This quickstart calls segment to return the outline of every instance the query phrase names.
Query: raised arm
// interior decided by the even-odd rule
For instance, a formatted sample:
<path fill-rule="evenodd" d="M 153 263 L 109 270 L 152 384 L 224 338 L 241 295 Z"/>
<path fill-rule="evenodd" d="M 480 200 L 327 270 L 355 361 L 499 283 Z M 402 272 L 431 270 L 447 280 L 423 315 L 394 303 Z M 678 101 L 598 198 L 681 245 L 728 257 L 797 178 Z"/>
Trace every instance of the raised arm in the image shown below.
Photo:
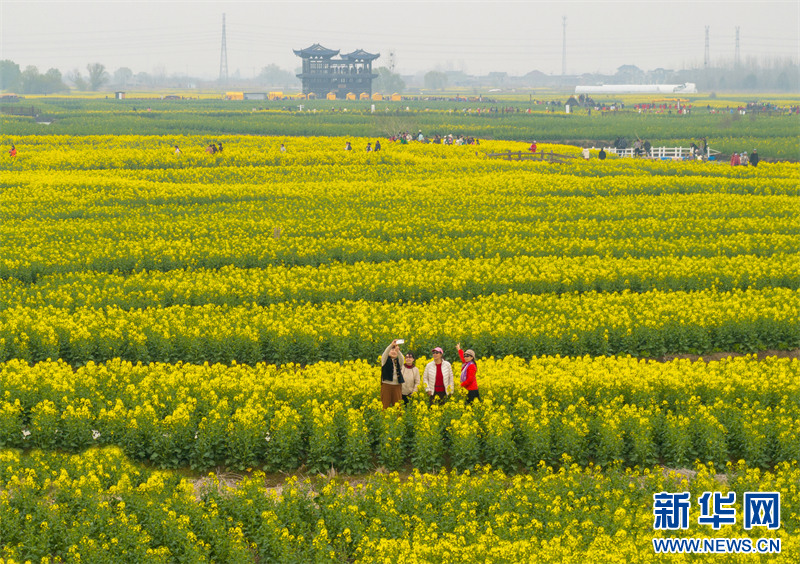
<path fill-rule="evenodd" d="M 466 362 L 465 361 L 465 359 L 463 351 L 460 346 L 460 344 L 459 342 L 456 346 L 458 353 L 462 363 Z"/>
<path fill-rule="evenodd" d="M 395 339 L 387 346 L 382 355 L 381 360 L 381 365 L 384 365 L 388 359 L 390 350 L 395 346 L 396 346 L 396 339 Z M 398 354 L 400 354 L 399 352 L 398 350 Z"/>

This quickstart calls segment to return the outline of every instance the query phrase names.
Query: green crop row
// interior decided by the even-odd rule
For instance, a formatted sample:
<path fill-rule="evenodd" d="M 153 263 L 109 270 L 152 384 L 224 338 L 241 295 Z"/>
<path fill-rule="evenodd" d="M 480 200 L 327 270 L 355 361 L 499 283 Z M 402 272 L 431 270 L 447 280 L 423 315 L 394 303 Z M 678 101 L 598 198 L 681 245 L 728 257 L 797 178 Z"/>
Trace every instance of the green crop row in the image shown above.
<path fill-rule="evenodd" d="M 744 460 L 753 466 L 765 467 L 800 460 L 800 407 L 783 399 L 775 408 L 746 404 L 732 406 L 720 401 L 708 407 L 693 399 L 676 406 L 677 414 L 654 405 L 643 407 L 613 401 L 603 406 L 544 404 L 537 408 L 522 400 L 512 407 L 496 406 L 490 398 L 466 409 L 460 401 L 429 409 L 427 399 L 419 395 L 406 409 L 402 404 L 385 412 L 376 398 L 360 410 L 311 400 L 296 410 L 284 404 L 253 404 L 231 411 L 225 400 L 200 418 L 189 399 L 161 420 L 150 402 L 128 409 L 118 402 L 113 408 L 94 413 L 88 400 L 77 401 L 61 410 L 50 400 L 39 401 L 30 411 L 27 425 L 21 403 L 4 403 L 0 412 L 0 447 L 79 451 L 94 444 L 117 445 L 135 459 L 148 461 L 162 468 L 190 467 L 201 470 L 222 466 L 238 470 L 254 468 L 291 473 L 301 467 L 317 474 L 333 469 L 350 473 L 364 473 L 378 466 L 397 470 L 409 463 L 422 472 L 436 471 L 447 465 L 463 470 L 485 463 L 509 472 L 534 469 L 541 461 L 556 465 L 565 454 L 578 463 L 617 464 L 646 467 L 658 463 L 680 468 L 696 460 L 722 465 L 731 460 Z"/>
<path fill-rule="evenodd" d="M 314 303 L 362 300 L 373 301 L 427 301 L 443 298 L 468 298 L 511 292 L 526 294 L 566 293 L 595 291 L 599 292 L 694 291 L 712 287 L 719 290 L 777 288 L 800 289 L 800 254 L 765 257 L 746 255 L 730 257 L 697 257 L 603 258 L 595 256 L 577 257 L 533 257 L 414 260 L 295 267 L 275 266 L 247 269 L 224 267 L 218 270 L 201 269 L 186 271 L 119 273 L 77 272 L 43 276 L 31 285 L 12 279 L 0 282 L 0 310 L 19 306 L 33 308 L 52 306 L 65 309 L 118 307 L 125 310 L 178 305 L 266 305 L 290 301 Z"/>
<path fill-rule="evenodd" d="M 781 552 L 768 556 L 773 563 L 796 562 L 800 552 L 800 499 L 794 486 L 800 479 L 798 464 L 782 464 L 771 472 L 760 472 L 741 464 L 728 466 L 725 475 L 717 476 L 713 467 L 699 466 L 691 478 L 674 472 L 605 470 L 566 465 L 556 472 L 544 465 L 528 475 L 510 476 L 482 467 L 471 473 L 410 474 L 406 479 L 394 474 L 376 474 L 353 484 L 341 479 L 288 480 L 268 490 L 264 474 L 255 473 L 233 484 L 215 474 L 193 483 L 174 474 L 153 471 L 131 463 L 116 448 L 91 449 L 81 456 L 36 452 L 24 456 L 12 451 L 0 451 L 0 556 L 6 562 L 90 562 L 98 564 L 192 562 L 356 562 L 360 563 L 394 561 L 400 553 L 405 562 L 447 563 L 455 561 L 536 562 L 551 563 L 570 561 L 578 554 L 595 562 L 654 562 L 652 538 L 714 537 L 769 538 L 780 542 Z M 689 491 L 693 505 L 689 529 L 679 531 L 654 531 L 654 493 Z M 760 526 L 746 531 L 741 524 L 743 492 L 779 492 L 782 524 L 775 532 Z M 705 491 L 736 492 L 737 523 L 716 530 L 697 523 L 697 500 Z M 763 562 L 760 555 L 735 555 L 738 562 Z"/>

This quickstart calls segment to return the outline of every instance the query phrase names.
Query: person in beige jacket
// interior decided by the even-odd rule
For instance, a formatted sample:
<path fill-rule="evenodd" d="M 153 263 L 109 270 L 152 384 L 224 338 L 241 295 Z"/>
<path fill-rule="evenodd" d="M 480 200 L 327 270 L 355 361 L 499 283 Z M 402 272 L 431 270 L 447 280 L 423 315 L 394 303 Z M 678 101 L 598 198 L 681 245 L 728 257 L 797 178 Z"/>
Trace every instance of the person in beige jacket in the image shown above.
<path fill-rule="evenodd" d="M 420 383 L 420 373 L 418 368 L 415 364 L 413 353 L 409 352 L 405 354 L 405 362 L 401 368 L 404 381 L 402 385 L 402 398 L 405 405 L 408 404 L 410 396 L 417 391 Z"/>
<path fill-rule="evenodd" d="M 453 392 L 453 373 L 451 364 L 447 361 L 443 360 L 443 351 L 440 347 L 436 347 L 432 350 L 433 360 L 426 365 L 423 375 L 423 380 L 432 405 L 437 398 L 440 403 L 444 403 Z"/>

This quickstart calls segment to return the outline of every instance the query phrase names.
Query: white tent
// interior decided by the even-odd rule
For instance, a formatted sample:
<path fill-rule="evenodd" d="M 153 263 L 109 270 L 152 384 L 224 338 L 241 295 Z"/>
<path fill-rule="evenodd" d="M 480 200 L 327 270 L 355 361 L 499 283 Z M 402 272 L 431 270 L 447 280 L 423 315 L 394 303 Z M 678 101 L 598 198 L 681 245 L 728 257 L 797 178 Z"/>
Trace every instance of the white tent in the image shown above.
<path fill-rule="evenodd" d="M 683 84 L 640 85 L 618 84 L 611 84 L 595 86 L 577 86 L 575 90 L 575 94 L 682 94 L 697 93 L 696 83 L 685 83 Z"/>

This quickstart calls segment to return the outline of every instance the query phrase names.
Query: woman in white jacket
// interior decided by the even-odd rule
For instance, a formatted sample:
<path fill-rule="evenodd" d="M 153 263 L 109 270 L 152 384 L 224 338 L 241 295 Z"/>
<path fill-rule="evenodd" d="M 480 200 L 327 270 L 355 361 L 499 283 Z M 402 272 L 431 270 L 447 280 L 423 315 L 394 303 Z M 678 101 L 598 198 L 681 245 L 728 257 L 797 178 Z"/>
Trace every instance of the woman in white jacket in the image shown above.
<path fill-rule="evenodd" d="M 453 373 L 451 364 L 447 361 L 443 360 L 443 350 L 439 347 L 432 349 L 433 359 L 426 366 L 423 375 L 423 383 L 425 384 L 431 406 L 437 398 L 440 403 L 444 403 L 453 392 Z"/>

